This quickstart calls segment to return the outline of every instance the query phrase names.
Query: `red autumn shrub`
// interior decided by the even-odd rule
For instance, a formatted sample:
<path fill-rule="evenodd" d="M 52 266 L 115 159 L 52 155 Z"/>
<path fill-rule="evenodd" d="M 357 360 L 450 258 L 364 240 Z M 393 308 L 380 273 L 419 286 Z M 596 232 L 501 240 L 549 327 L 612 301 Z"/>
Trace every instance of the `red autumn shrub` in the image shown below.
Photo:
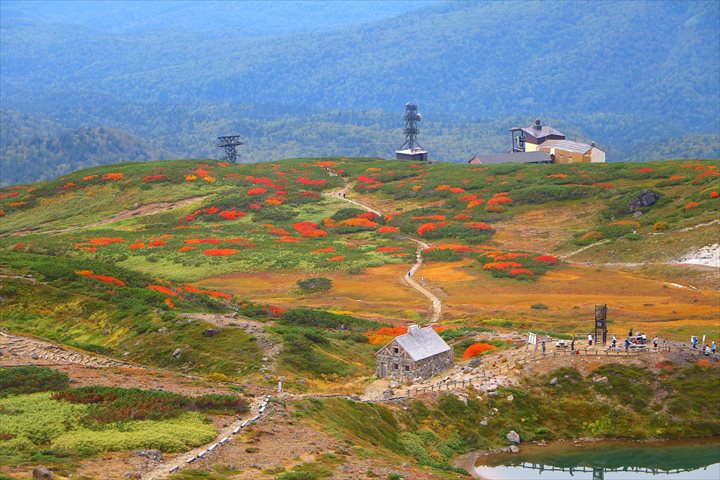
<path fill-rule="evenodd" d="M 103 174 L 103 179 L 108 180 L 119 180 L 124 178 L 124 173 L 108 173 L 104 175 Z"/>
<path fill-rule="evenodd" d="M 398 227 L 390 226 L 383 226 L 379 228 L 378 227 L 377 232 L 382 233 L 396 233 L 401 231 Z"/>
<path fill-rule="evenodd" d="M 278 239 L 279 242 L 290 243 L 295 243 L 300 242 L 300 238 L 289 236 L 285 236 Z"/>
<path fill-rule="evenodd" d="M 225 210 L 219 212 L 219 216 L 227 220 L 235 220 L 235 219 L 243 217 L 247 215 L 243 212 L 232 210 Z"/>
<path fill-rule="evenodd" d="M 158 175 L 150 175 L 143 177 L 142 182 L 146 182 L 151 181 L 164 179 L 166 177 L 164 174 L 160 174 Z"/>
<path fill-rule="evenodd" d="M 371 221 L 373 221 L 379 216 L 373 212 L 368 211 L 361 214 L 356 215 L 357 218 L 362 218 Z"/>
<path fill-rule="evenodd" d="M 164 302 L 168 307 L 169 308 L 173 309 L 176 307 L 170 298 L 166 298 L 165 297 Z"/>
<path fill-rule="evenodd" d="M 408 256 L 408 254 L 403 252 L 401 253 L 395 253 L 390 255 L 390 256 L 395 257 L 404 257 Z"/>
<path fill-rule="evenodd" d="M 464 193 L 465 191 L 465 189 L 458 187 L 452 187 L 454 188 L 450 188 L 450 192 L 458 194 L 459 193 Z"/>
<path fill-rule="evenodd" d="M 490 205 L 496 205 L 511 204 L 513 201 L 510 197 L 500 196 L 488 200 L 487 204 Z"/>
<path fill-rule="evenodd" d="M 718 191 L 713 191 L 709 194 L 709 198 L 714 199 L 720 197 L 720 193 L 716 192 Z"/>
<path fill-rule="evenodd" d="M 324 231 L 319 229 L 314 229 L 316 230 L 307 230 L 302 232 L 301 235 L 304 237 L 315 238 L 320 237 L 324 237 L 328 235 L 328 233 Z"/>
<path fill-rule="evenodd" d="M 300 221 L 302 222 L 297 222 L 292 225 L 293 229 L 297 230 L 296 231 L 301 233 L 305 231 L 311 230 L 315 230 L 319 229 L 319 225 L 317 223 L 309 221 Z"/>
<path fill-rule="evenodd" d="M 171 297 L 179 297 L 178 293 L 164 286 L 158 285 L 149 285 L 147 288 L 150 290 L 158 292 L 167 295 Z"/>
<path fill-rule="evenodd" d="M 161 240 L 156 240 L 148 243 L 149 248 L 150 247 L 155 247 L 168 245 L 167 244 L 165 241 Z"/>
<path fill-rule="evenodd" d="M 267 193 L 267 189 L 259 187 L 255 187 L 248 190 L 247 195 L 250 196 L 257 195 L 261 195 Z"/>
<path fill-rule="evenodd" d="M 345 259 L 345 257 L 343 256 L 336 256 L 329 258 L 328 261 L 329 262 L 344 261 Z"/>
<path fill-rule="evenodd" d="M 189 244 L 203 244 L 207 243 L 210 244 L 217 245 L 221 243 L 221 240 L 216 238 L 204 238 L 200 239 L 188 239 L 184 241 L 184 243 Z"/>
<path fill-rule="evenodd" d="M 318 166 L 325 167 L 329 167 L 334 165 L 336 163 L 333 161 L 318 161 L 314 163 Z"/>
<path fill-rule="evenodd" d="M 424 234 L 437 228 L 437 225 L 433 223 L 424 223 L 417 228 L 417 233 L 419 236 L 423 236 Z"/>
<path fill-rule="evenodd" d="M 318 249 L 312 251 L 313 254 L 330 253 L 334 252 L 335 250 L 333 246 L 328 246 L 330 247 L 326 247 Z"/>
<path fill-rule="evenodd" d="M 19 192 L 10 192 L 12 193 L 8 193 L 0 195 L 0 199 L 4 198 L 15 197 L 19 196 Z"/>
<path fill-rule="evenodd" d="M 464 359 L 468 359 L 476 357 L 485 352 L 491 350 L 495 348 L 493 345 L 484 343 L 476 343 L 471 345 L 464 351 L 463 356 Z"/>
<path fill-rule="evenodd" d="M 542 255 L 535 257 L 533 260 L 540 262 L 545 263 L 549 265 L 553 265 L 558 262 L 558 258 L 550 255 Z"/>
<path fill-rule="evenodd" d="M 381 253 L 390 252 L 394 252 L 401 251 L 402 249 L 398 247 L 381 247 L 375 249 L 375 252 L 383 252 Z"/>
<path fill-rule="evenodd" d="M 464 221 L 471 220 L 472 218 L 472 216 L 467 214 L 462 213 L 454 216 L 453 219 L 457 221 Z"/>
<path fill-rule="evenodd" d="M 145 243 L 141 242 L 137 243 L 135 243 L 128 246 L 129 249 L 142 249 L 146 248 Z"/>
<path fill-rule="evenodd" d="M 115 243 L 121 243 L 126 241 L 122 238 L 118 237 L 97 237 L 99 238 L 90 239 L 90 242 L 94 245 L 100 246 L 104 246 L 109 245 Z"/>
<path fill-rule="evenodd" d="M 68 189 L 76 187 L 76 184 L 73 182 L 69 182 L 62 186 L 66 189 Z"/>
<path fill-rule="evenodd" d="M 648 173 L 653 171 L 653 168 L 647 167 L 642 167 L 637 169 L 640 172 L 644 173 Z"/>
<path fill-rule="evenodd" d="M 122 287 L 126 286 L 124 282 L 114 277 L 109 276 L 105 275 L 95 274 L 90 270 L 80 270 L 75 272 L 75 274 L 86 277 L 91 278 L 107 283 L 117 285 Z"/>
<path fill-rule="evenodd" d="M 523 275 L 534 276 L 534 274 L 531 270 L 523 268 L 514 268 L 509 271 L 510 275 L 516 276 L 519 275 Z"/>
<path fill-rule="evenodd" d="M 360 182 L 367 184 L 375 183 L 377 181 L 376 180 L 367 176 L 357 176 L 356 179 L 359 183 Z"/>
<path fill-rule="evenodd" d="M 208 249 L 202 252 L 204 255 L 209 256 L 222 257 L 231 256 L 237 253 L 239 250 L 228 248 L 224 248 L 220 249 Z"/>
<path fill-rule="evenodd" d="M 493 227 L 490 225 L 485 223 L 477 222 L 469 222 L 464 224 L 466 227 L 475 229 L 486 230 L 491 230 Z"/>
<path fill-rule="evenodd" d="M 263 177 L 257 177 L 252 180 L 252 183 L 257 184 L 267 184 L 269 185 L 273 183 L 273 180 L 269 178 Z"/>
<path fill-rule="evenodd" d="M 357 217 L 351 218 L 339 222 L 340 225 L 360 227 L 371 228 L 377 227 L 378 223 L 374 222 L 363 217 Z"/>
<path fill-rule="evenodd" d="M 700 204 L 700 202 L 690 202 L 684 206 L 684 210 L 688 210 Z"/>
<path fill-rule="evenodd" d="M 185 286 L 185 290 L 192 293 L 196 293 L 205 294 L 210 296 L 214 298 L 221 298 L 229 301 L 232 297 L 231 295 L 226 293 L 217 291 L 200 289 L 186 284 Z"/>
<path fill-rule="evenodd" d="M 311 179 L 301 176 L 296 180 L 296 183 L 303 185 L 310 186 L 319 186 L 324 185 L 328 182 L 324 179 Z"/>
<path fill-rule="evenodd" d="M 195 247 L 186 246 L 182 246 L 178 251 L 178 252 L 183 253 L 188 251 L 195 250 Z"/>

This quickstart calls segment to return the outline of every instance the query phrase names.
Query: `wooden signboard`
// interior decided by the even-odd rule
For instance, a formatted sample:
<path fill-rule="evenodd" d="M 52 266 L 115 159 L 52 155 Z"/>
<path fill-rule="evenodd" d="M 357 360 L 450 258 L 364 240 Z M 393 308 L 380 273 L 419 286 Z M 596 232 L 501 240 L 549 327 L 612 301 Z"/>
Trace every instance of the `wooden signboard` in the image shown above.
<path fill-rule="evenodd" d="M 600 340 L 600 333 L 602 336 L 602 343 L 604 346 L 607 342 L 607 304 L 601 305 L 595 305 L 595 332 L 594 337 L 597 344 Z"/>

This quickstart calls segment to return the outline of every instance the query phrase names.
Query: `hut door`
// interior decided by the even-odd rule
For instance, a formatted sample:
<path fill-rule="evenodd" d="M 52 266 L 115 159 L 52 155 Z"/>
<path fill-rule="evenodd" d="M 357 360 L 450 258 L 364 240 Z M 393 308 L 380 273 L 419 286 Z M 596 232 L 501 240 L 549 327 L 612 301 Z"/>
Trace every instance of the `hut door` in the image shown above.
<path fill-rule="evenodd" d="M 379 377 L 382 378 L 386 377 L 387 375 L 387 364 L 385 363 L 380 363 L 380 373 Z"/>

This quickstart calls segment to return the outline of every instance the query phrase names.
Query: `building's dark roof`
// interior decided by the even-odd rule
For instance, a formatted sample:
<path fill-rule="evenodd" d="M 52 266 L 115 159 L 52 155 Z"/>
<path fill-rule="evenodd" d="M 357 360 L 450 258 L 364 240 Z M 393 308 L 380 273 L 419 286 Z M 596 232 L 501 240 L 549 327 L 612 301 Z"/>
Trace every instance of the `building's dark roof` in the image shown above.
<path fill-rule="evenodd" d="M 520 130 L 527 134 L 532 136 L 537 139 L 542 139 L 551 136 L 557 136 L 565 138 L 565 135 L 561 132 L 551 127 L 546 125 L 542 125 L 541 119 L 537 118 L 533 126 L 527 127 L 516 127 L 511 129 L 511 131 L 515 131 Z"/>
<path fill-rule="evenodd" d="M 451 349 L 432 327 L 428 327 L 422 328 L 416 325 L 412 325 L 408 327 L 408 333 L 399 336 L 394 339 L 410 356 L 415 361 L 417 361 L 434 356 L 447 351 Z"/>
<path fill-rule="evenodd" d="M 529 152 L 520 152 L 500 154 L 474 156 L 468 163 L 475 161 L 475 163 L 486 164 L 513 163 L 530 163 L 549 162 L 550 160 L 548 153 L 543 151 L 533 151 Z"/>

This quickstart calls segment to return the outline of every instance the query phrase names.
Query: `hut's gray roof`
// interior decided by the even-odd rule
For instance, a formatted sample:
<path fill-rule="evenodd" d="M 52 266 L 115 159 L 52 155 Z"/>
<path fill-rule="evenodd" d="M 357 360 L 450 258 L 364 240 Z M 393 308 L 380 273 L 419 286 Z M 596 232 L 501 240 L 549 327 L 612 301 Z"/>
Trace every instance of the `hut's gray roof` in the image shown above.
<path fill-rule="evenodd" d="M 486 155 L 478 155 L 469 160 L 468 163 L 477 162 L 481 164 L 517 163 L 532 163 L 549 162 L 550 160 L 549 155 L 543 151 L 532 151 L 528 152 L 520 152 Z"/>
<path fill-rule="evenodd" d="M 448 345 L 438 334 L 432 327 L 421 328 L 412 324 L 408 329 L 408 333 L 395 338 L 395 340 L 410 356 L 413 360 L 418 361 L 451 350 Z"/>
<path fill-rule="evenodd" d="M 566 140 L 549 140 L 540 147 L 546 147 L 555 148 L 566 151 L 576 153 L 585 153 L 594 146 L 583 143 Z M 595 146 L 596 149 L 600 147 Z"/>
<path fill-rule="evenodd" d="M 534 138 L 541 139 L 551 136 L 559 136 L 565 138 L 565 135 L 561 132 L 549 126 L 545 125 L 540 125 L 540 128 L 528 127 L 519 128 L 527 134 L 533 136 Z"/>

